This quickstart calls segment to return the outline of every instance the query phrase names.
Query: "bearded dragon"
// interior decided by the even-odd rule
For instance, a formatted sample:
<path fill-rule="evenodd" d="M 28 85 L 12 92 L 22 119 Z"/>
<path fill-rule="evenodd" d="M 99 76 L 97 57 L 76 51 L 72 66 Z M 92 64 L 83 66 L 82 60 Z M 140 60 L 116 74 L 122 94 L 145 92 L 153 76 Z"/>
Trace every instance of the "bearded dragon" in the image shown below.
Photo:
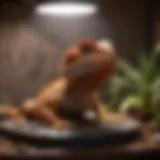
<path fill-rule="evenodd" d="M 107 111 L 99 98 L 98 91 L 103 83 L 108 79 L 115 73 L 116 67 L 116 57 L 115 50 L 113 44 L 109 41 L 81 40 L 76 44 L 72 47 L 66 50 L 62 59 L 61 64 L 61 76 L 46 86 L 33 98 L 24 102 L 18 107 L 11 107 L 4 109 L 3 113 L 7 116 L 18 122 L 22 122 L 25 121 L 27 116 L 32 116 L 41 121 L 48 123 L 48 124 L 58 128 L 65 128 L 70 126 L 70 122 L 65 118 L 65 115 L 72 116 L 82 116 L 86 111 L 91 110 L 96 114 L 97 120 L 101 122 L 105 120 L 110 117 Z"/>

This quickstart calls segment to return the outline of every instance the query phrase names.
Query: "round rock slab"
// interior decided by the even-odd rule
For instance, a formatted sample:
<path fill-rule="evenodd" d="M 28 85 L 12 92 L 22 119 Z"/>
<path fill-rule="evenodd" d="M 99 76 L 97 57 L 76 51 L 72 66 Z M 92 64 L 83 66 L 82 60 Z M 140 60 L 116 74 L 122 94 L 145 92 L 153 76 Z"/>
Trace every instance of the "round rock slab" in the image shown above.
<path fill-rule="evenodd" d="M 15 124 L 13 121 L 9 120 L 1 120 L 0 123 L 0 134 L 7 137 L 17 141 L 25 142 L 40 146 L 47 147 L 75 147 L 73 148 L 80 147 L 94 147 L 98 145 L 106 145 L 110 146 L 119 145 L 125 144 L 138 139 L 141 137 L 141 127 L 140 123 L 132 119 L 128 119 L 128 120 L 121 121 L 117 123 L 111 123 L 95 125 L 84 125 L 67 130 L 58 130 L 54 128 L 34 122 L 28 121 L 27 123 L 19 125 Z"/>

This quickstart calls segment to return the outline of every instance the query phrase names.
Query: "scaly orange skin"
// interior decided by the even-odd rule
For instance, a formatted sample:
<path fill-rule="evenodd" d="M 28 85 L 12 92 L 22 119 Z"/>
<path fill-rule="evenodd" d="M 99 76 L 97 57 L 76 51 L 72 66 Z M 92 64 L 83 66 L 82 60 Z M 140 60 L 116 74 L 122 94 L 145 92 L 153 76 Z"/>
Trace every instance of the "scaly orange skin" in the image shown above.
<path fill-rule="evenodd" d="M 69 127 L 70 123 L 61 115 L 61 111 L 65 114 L 80 115 L 84 114 L 85 111 L 89 109 L 95 112 L 97 116 L 99 121 L 105 121 L 106 119 L 107 113 L 105 109 L 98 96 L 98 91 L 104 81 L 109 78 L 115 73 L 116 63 L 116 59 L 114 53 L 110 53 L 110 50 L 104 50 L 104 48 L 101 48 L 96 41 L 88 40 L 83 40 L 71 48 L 66 51 L 62 59 L 61 69 L 62 76 L 48 85 L 43 88 L 36 97 L 31 100 L 25 102 L 18 108 L 14 108 L 12 107 L 5 110 L 5 114 L 11 117 L 19 122 L 23 122 L 27 116 L 32 116 L 40 120 L 44 121 L 53 126 L 59 128 L 63 129 Z M 91 48 L 91 51 L 84 53 L 82 51 L 83 47 L 87 47 L 86 46 Z M 77 73 L 80 75 L 75 75 Z"/>

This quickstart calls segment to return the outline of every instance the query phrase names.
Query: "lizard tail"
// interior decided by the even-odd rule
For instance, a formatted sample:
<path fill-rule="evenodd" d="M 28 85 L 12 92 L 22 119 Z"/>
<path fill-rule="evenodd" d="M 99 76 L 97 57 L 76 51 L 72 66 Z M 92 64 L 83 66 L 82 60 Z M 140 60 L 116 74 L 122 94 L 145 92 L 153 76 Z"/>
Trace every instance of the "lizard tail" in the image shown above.
<path fill-rule="evenodd" d="M 20 113 L 20 112 L 19 108 L 18 108 L 14 106 L 10 106 L 6 105 L 1 107 L 0 108 L 0 116 L 3 117 L 17 117 Z"/>
<path fill-rule="evenodd" d="M 11 118 L 11 119 L 20 121 L 24 120 L 27 115 L 31 114 L 35 107 L 35 105 L 34 100 L 28 99 L 30 100 L 25 101 L 22 105 L 18 106 L 6 105 L 0 107 L 0 117 L 4 118 L 8 117 L 6 118 Z"/>

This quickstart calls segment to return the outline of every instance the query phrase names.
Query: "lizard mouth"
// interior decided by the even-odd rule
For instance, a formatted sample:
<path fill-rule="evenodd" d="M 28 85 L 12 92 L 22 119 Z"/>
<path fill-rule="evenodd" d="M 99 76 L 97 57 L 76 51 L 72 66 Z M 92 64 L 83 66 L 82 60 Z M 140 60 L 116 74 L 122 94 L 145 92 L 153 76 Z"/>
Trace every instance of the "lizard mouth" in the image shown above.
<path fill-rule="evenodd" d="M 80 59 L 73 64 L 72 65 L 69 69 L 68 67 L 67 73 L 67 77 L 68 76 L 71 78 L 81 77 L 89 74 L 96 73 L 94 74 L 99 73 L 106 72 L 106 73 L 112 70 L 115 66 L 115 58 L 112 56 L 108 56 L 107 54 L 105 55 L 100 56 L 98 55 L 93 55 L 86 57 L 85 56 L 85 61 L 82 57 L 82 59 Z"/>

